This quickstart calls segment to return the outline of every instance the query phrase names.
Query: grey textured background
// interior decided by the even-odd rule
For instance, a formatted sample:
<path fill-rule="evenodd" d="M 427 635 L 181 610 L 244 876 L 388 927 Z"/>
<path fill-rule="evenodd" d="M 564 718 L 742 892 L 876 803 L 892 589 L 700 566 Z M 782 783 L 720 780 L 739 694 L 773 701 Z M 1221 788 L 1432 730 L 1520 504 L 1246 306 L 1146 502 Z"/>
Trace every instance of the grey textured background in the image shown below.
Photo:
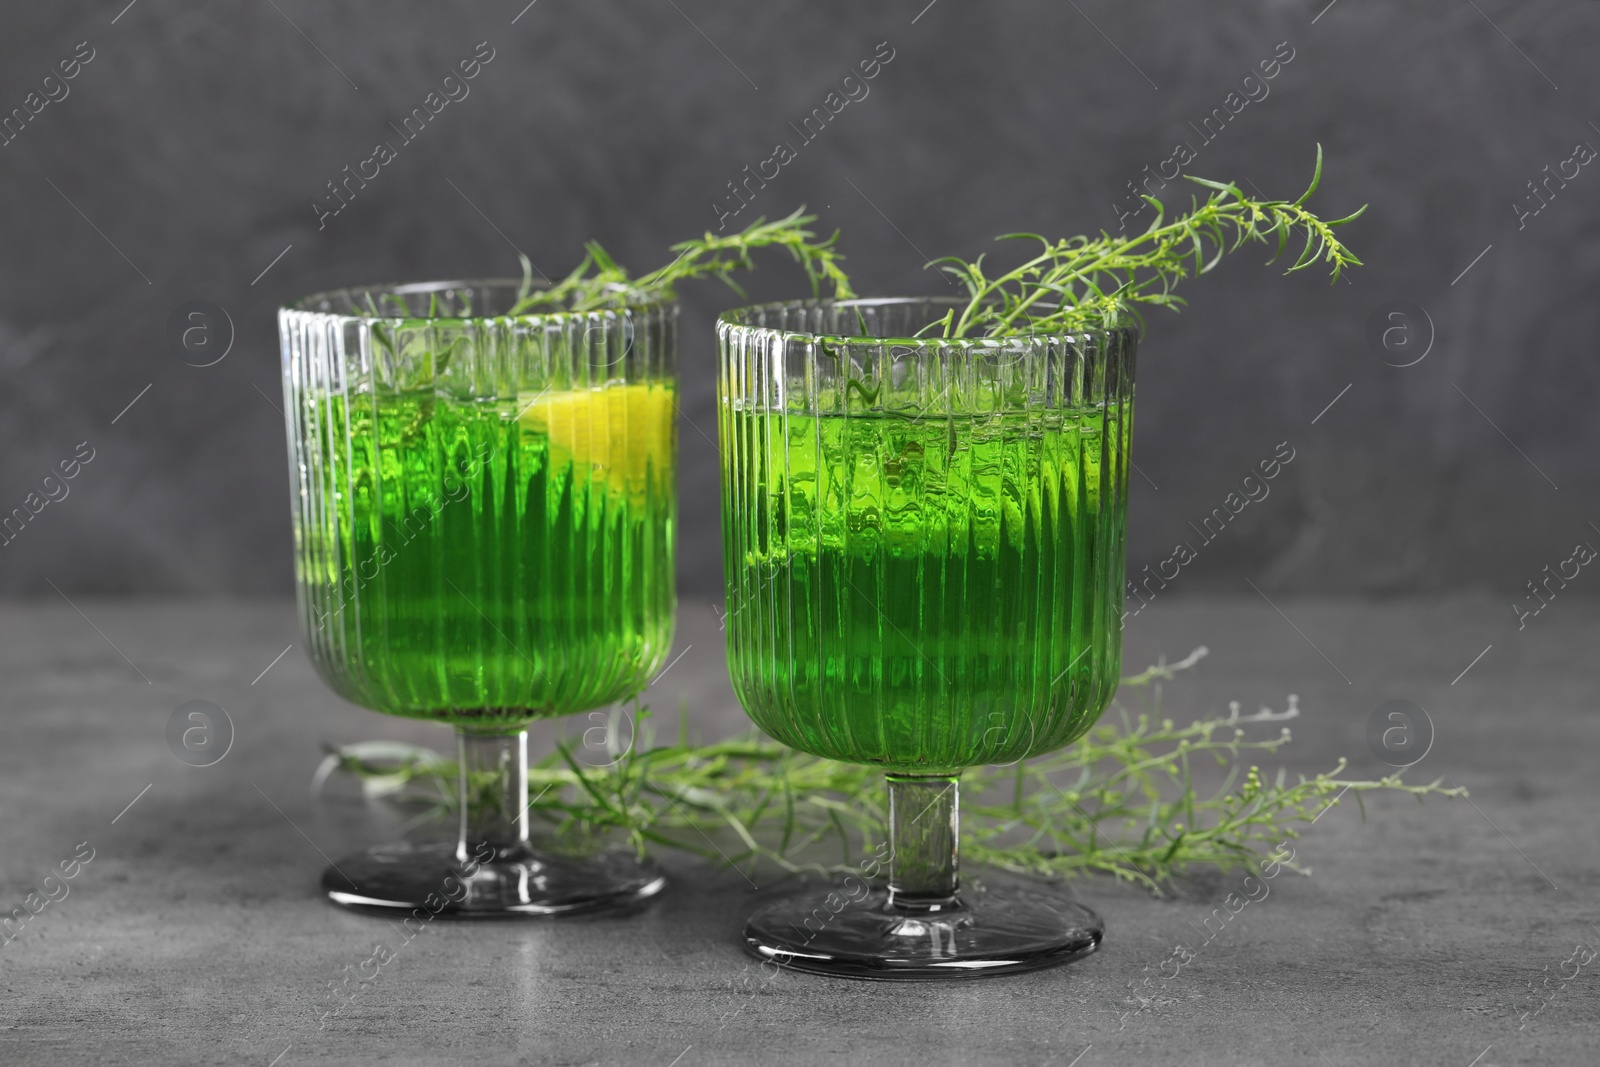
<path fill-rule="evenodd" d="M 8 5 L 0 19 L 0 113 L 7 113 L 82 40 L 96 56 L 0 155 L 0 506 L 7 513 L 84 440 L 96 458 L 0 555 L 0 590 L 13 594 L 287 593 L 291 578 L 274 307 L 286 298 L 346 283 L 514 273 L 513 242 L 547 272 L 565 271 L 591 235 L 640 270 L 662 261 L 668 244 L 715 224 L 710 202 L 886 39 L 896 57 L 739 220 L 807 203 L 842 230 L 860 290 L 881 295 L 939 291 L 925 256 L 982 251 L 993 234 L 1025 228 L 1058 235 L 1116 225 L 1113 201 L 1146 164 L 1155 164 L 1284 40 L 1296 57 L 1189 168 L 1253 183 L 1269 196 L 1299 193 L 1320 140 L 1330 160 L 1317 207 L 1337 215 L 1370 201 L 1369 215 L 1345 234 L 1369 264 L 1336 287 L 1308 274 L 1284 280 L 1249 253 L 1189 287 L 1190 311 L 1154 320 L 1141 361 L 1129 571 L 1156 561 L 1282 440 L 1298 458 L 1165 596 L 1216 590 L 1378 594 L 1467 588 L 1509 600 L 1585 533 L 1596 483 L 1597 175 L 1587 168 L 1520 232 L 1511 204 L 1540 170 L 1599 140 L 1591 55 L 1600 5 L 1576 2 L 1251 0 L 1230 5 L 1004 2 L 897 0 L 893 3 L 537 0 L 320 4 L 303 0 Z M 719 590 L 710 323 L 732 296 L 709 285 L 685 294 L 682 588 L 702 596 Z M 496 50 L 466 99 L 451 105 L 321 233 L 311 203 L 344 165 L 356 163 L 481 40 Z M 174 306 L 197 297 L 224 306 L 238 329 L 230 356 L 208 369 L 185 366 L 167 349 L 162 327 Z M 1388 367 L 1363 337 L 1369 316 L 1399 299 L 1423 305 L 1438 335 L 1426 360 L 1408 368 Z M 800 281 L 777 262 L 754 281 L 753 296 L 793 295 Z"/>

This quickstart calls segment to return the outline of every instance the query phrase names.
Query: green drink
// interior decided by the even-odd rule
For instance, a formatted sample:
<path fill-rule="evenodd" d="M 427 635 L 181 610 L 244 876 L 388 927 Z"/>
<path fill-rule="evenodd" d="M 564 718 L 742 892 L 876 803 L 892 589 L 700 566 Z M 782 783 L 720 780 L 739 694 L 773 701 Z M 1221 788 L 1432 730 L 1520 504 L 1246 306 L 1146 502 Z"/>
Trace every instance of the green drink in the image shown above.
<path fill-rule="evenodd" d="M 761 908 L 745 925 L 746 948 L 762 960 L 817 973 L 874 978 L 959 978 L 1049 967 L 1095 950 L 1104 928 L 1098 918 L 1051 887 L 990 873 L 975 887 L 959 879 L 959 771 L 969 765 L 1015 761 L 1067 745 L 1091 727 L 1116 688 L 1120 666 L 1120 615 L 1136 334 L 1131 330 L 945 339 L 936 332 L 963 300 L 802 301 L 742 309 L 720 319 L 720 422 L 729 671 L 734 690 L 754 722 L 779 741 L 824 757 L 881 767 L 888 781 L 887 884 L 874 885 L 881 860 L 870 860 L 840 884 L 803 888 Z"/>
<path fill-rule="evenodd" d="M 773 737 L 807 752 L 910 774 L 950 773 L 968 765 L 1011 761 L 1057 748 L 1085 732 L 1110 694 L 1120 656 L 1119 577 L 1122 571 L 1121 511 L 1100 503 L 1121 498 L 1120 486 L 1101 487 L 1103 479 L 1122 477 L 1127 463 L 1102 464 L 1106 422 L 1120 423 L 1119 411 L 1048 411 L 926 416 L 874 413 L 811 416 L 737 409 L 729 413 L 725 501 L 742 500 L 742 515 L 726 514 L 731 670 L 738 695 L 754 721 Z"/>
<path fill-rule="evenodd" d="M 319 672 L 342 697 L 379 712 L 453 725 L 460 773 L 459 832 L 453 841 L 406 840 L 342 858 L 321 877 L 326 897 L 348 908 L 397 916 L 556 916 L 631 906 L 659 892 L 666 881 L 654 863 L 602 843 L 535 845 L 530 836 L 526 725 L 535 719 L 596 709 L 642 690 L 669 653 L 674 609 L 676 304 L 668 298 L 627 295 L 597 310 L 519 312 L 527 283 L 492 280 L 349 289 L 309 296 L 280 311 L 297 583 L 307 649 Z"/>
<path fill-rule="evenodd" d="M 536 716 L 564 715 L 610 703 L 642 688 L 670 645 L 673 603 L 674 495 L 672 481 L 673 388 L 668 381 L 538 393 L 494 403 L 461 402 L 426 394 L 382 396 L 354 404 L 336 396 L 312 416 L 327 419 L 312 466 L 321 471 L 328 507 L 321 522 L 303 530 L 301 566 L 317 578 L 303 583 L 316 636 L 343 654 L 317 658 L 328 680 L 346 699 L 390 713 L 472 725 L 519 725 Z"/>

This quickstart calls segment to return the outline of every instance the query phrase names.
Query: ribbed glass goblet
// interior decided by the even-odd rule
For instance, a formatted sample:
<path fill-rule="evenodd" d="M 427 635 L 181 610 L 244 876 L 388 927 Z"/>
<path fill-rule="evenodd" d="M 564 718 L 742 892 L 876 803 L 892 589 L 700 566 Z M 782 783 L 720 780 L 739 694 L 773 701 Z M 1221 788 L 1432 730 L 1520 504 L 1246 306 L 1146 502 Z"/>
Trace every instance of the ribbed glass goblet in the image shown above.
<path fill-rule="evenodd" d="M 1097 947 L 1100 921 L 1049 885 L 990 874 L 966 887 L 958 880 L 958 774 L 967 766 L 1011 762 L 1063 747 L 1086 732 L 1110 700 L 1119 676 L 1127 478 L 1136 334 L 1131 330 L 957 341 L 915 336 L 958 301 L 908 299 L 799 302 L 748 308 L 721 316 L 719 410 L 729 666 L 735 692 L 755 723 L 777 740 L 819 756 L 882 767 L 889 779 L 890 834 L 887 887 L 868 890 L 865 881 L 801 892 L 752 916 L 745 935 L 754 954 L 795 968 L 860 977 L 960 977 L 1029 969 L 1069 960 Z"/>
<path fill-rule="evenodd" d="M 451 724 L 457 732 L 462 796 L 459 840 L 450 845 L 389 845 L 340 861 L 324 874 L 323 887 L 336 903 L 367 910 L 404 912 L 441 898 L 443 912 L 466 916 L 567 914 L 630 903 L 657 893 L 665 882 L 655 867 L 621 851 L 574 855 L 539 852 L 529 842 L 525 728 L 530 721 L 601 707 L 642 690 L 669 650 L 674 615 L 676 306 L 673 302 L 626 303 L 610 310 L 509 315 L 519 293 L 517 283 L 485 280 L 343 290 L 304 298 L 280 312 L 299 604 L 313 662 L 340 696 L 379 712 Z"/>

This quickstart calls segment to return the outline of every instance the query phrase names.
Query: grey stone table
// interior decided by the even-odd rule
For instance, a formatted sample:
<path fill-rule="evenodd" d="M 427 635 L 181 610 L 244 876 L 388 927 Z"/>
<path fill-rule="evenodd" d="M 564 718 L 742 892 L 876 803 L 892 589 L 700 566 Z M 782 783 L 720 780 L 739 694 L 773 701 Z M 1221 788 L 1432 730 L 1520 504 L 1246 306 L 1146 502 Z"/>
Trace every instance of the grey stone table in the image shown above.
<path fill-rule="evenodd" d="M 1480 600 L 1371 604 L 1252 600 L 1155 603 L 1127 625 L 1129 668 L 1205 644 L 1212 652 L 1191 678 L 1167 687 L 1167 710 L 1180 719 L 1242 701 L 1247 712 L 1297 693 L 1304 713 L 1281 762 L 1293 772 L 1325 769 L 1343 753 L 1364 776 L 1383 771 L 1363 740 L 1369 713 L 1386 699 L 1406 698 L 1429 709 L 1437 739 L 1413 778 L 1442 777 L 1471 788 L 1472 802 L 1387 799 L 1335 808 L 1307 831 L 1298 849 L 1313 875 L 1280 877 L 1171 979 L 1161 964 L 1218 906 L 1238 878 L 1195 877 L 1164 900 L 1102 879 L 1079 882 L 1074 891 L 1108 920 L 1102 952 L 1058 971 L 964 984 L 871 984 L 786 974 L 768 982 L 741 956 L 736 939 L 753 891 L 741 878 L 668 856 L 673 886 L 651 910 L 631 919 L 428 926 L 328 1028 L 318 1028 L 328 984 L 394 934 L 384 922 L 335 910 L 315 890 L 325 860 L 391 830 L 361 805 L 314 799 L 307 788 L 323 742 L 393 736 L 448 747 L 446 731 L 348 707 L 321 685 L 304 656 L 289 605 L 54 603 L 1 610 L 0 899 L 8 912 L 33 892 L 56 896 L 0 947 L 0 1064 L 645 1064 L 660 1067 L 753 1063 L 1240 1064 L 1591 1064 L 1600 1061 L 1600 981 L 1580 944 L 1600 945 L 1595 897 L 1600 609 L 1576 599 L 1556 601 L 1519 633 L 1503 603 Z M 711 605 L 685 604 L 678 633 L 682 657 L 652 689 L 649 701 L 668 716 L 681 703 L 706 738 L 740 729 Z M 222 704 L 237 727 L 232 751 L 208 769 L 179 763 L 164 740 L 170 711 L 193 698 Z M 75 877 L 44 881 L 64 861 Z"/>

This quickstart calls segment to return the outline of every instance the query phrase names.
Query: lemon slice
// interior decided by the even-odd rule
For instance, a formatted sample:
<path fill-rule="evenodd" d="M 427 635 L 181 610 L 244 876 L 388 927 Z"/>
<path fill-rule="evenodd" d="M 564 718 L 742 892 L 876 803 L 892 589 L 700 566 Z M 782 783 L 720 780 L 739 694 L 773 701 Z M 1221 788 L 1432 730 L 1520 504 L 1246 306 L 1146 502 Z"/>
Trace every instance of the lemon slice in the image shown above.
<path fill-rule="evenodd" d="M 551 468 L 569 465 L 587 471 L 587 476 L 635 500 L 642 500 L 647 489 L 669 490 L 673 470 L 675 414 L 672 389 L 661 383 L 632 383 L 591 388 L 522 393 L 518 400 L 518 421 L 525 432 L 548 437 Z"/>

